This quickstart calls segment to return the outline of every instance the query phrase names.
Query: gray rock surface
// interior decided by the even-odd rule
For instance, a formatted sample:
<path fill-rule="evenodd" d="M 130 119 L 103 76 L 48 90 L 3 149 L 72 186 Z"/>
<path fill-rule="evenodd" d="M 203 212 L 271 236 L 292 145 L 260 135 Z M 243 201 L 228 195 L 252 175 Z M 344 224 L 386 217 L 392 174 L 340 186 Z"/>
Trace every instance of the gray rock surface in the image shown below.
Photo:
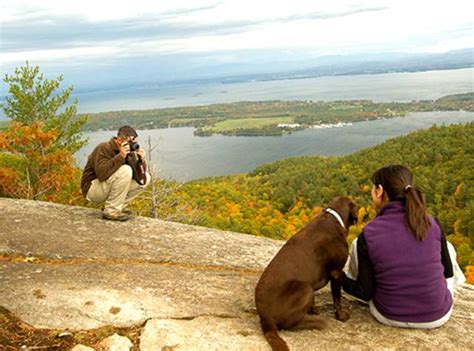
<path fill-rule="evenodd" d="M 259 275 L 283 243 L 269 239 L 139 217 L 124 223 L 103 221 L 98 210 L 49 203 L 0 198 L 0 304 L 28 323 L 41 328 L 80 330 L 109 325 L 120 327 L 145 324 L 136 350 L 270 350 L 262 335 L 257 317 L 254 312 L 253 291 Z M 351 312 L 351 319 L 345 323 L 335 321 L 328 286 L 316 293 L 316 302 L 320 313 L 328 322 L 328 328 L 323 331 L 282 332 L 281 334 L 293 350 L 350 349 L 438 348 L 455 350 L 470 349 L 474 343 L 474 291 L 471 285 L 459 289 L 452 318 L 444 327 L 429 331 L 396 329 L 380 325 L 371 317 L 366 305 L 344 296 L 343 304 Z"/>

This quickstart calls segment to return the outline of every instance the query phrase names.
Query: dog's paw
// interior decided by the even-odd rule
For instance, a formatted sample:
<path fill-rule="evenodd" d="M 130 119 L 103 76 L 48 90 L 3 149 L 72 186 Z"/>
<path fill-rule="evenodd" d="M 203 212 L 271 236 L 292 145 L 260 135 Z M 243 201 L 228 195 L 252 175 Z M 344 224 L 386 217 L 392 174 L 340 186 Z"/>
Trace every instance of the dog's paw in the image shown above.
<path fill-rule="evenodd" d="M 336 312 L 336 319 L 343 322 L 347 321 L 350 317 L 350 315 L 346 310 L 342 310 L 338 312 Z"/>

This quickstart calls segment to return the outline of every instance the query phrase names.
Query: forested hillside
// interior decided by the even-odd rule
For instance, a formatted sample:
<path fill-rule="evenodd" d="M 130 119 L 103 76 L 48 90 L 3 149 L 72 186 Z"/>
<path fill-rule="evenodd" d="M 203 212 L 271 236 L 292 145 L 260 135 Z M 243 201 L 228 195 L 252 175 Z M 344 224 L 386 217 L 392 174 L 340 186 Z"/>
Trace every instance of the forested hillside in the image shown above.
<path fill-rule="evenodd" d="M 172 195 L 175 201 L 188 211 L 194 213 L 193 222 L 200 225 L 282 239 L 287 239 L 323 208 L 335 195 L 351 195 L 360 206 L 358 226 L 352 228 L 350 235 L 351 239 L 360 233 L 362 226 L 376 214 L 371 204 L 370 193 L 371 188 L 370 175 L 380 166 L 395 163 L 404 164 L 411 168 L 415 175 L 415 184 L 425 192 L 430 213 L 439 218 L 449 239 L 457 248 L 462 266 L 474 263 L 472 249 L 474 245 L 474 180 L 472 169 L 474 162 L 474 123 L 464 125 L 438 126 L 389 140 L 380 145 L 343 157 L 298 157 L 263 165 L 250 174 L 246 174 L 204 179 L 186 183 L 177 194 Z M 135 204 L 143 209 L 144 202 Z"/>

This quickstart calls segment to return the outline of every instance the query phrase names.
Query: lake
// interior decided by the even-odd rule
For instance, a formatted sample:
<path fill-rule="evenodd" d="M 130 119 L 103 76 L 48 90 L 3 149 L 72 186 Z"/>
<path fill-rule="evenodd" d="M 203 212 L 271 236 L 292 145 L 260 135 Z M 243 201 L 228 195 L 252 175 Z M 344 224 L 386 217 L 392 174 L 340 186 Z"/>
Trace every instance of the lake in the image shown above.
<path fill-rule="evenodd" d="M 123 110 L 161 108 L 168 107 L 191 106 L 244 101 L 283 100 L 303 100 L 324 101 L 365 99 L 381 102 L 395 101 L 406 102 L 413 100 L 432 100 L 447 95 L 474 91 L 474 67 L 465 69 L 377 74 L 366 74 L 347 76 L 329 76 L 314 78 L 276 80 L 268 81 L 255 81 L 236 83 L 193 83 L 176 85 L 154 86 L 147 86 L 118 90 L 73 94 L 79 101 L 78 108 L 79 112 L 98 112 Z"/>
<path fill-rule="evenodd" d="M 449 112 L 427 112 L 415 113 L 402 117 L 353 123 L 339 128 L 317 129 L 309 129 L 282 136 L 271 136 L 249 137 L 214 135 L 210 137 L 194 137 L 193 132 L 194 128 L 173 128 L 138 131 L 140 144 L 144 146 L 149 135 L 153 143 L 158 145 L 158 149 L 152 153 L 152 159 L 157 168 L 160 177 L 185 181 L 203 177 L 249 172 L 259 165 L 293 156 L 312 155 L 343 155 L 381 143 L 387 139 L 406 134 L 419 129 L 428 128 L 435 125 L 474 122 L 474 112 L 451 111 Z M 84 133 L 90 140 L 89 144 L 82 149 L 75 155 L 79 165 L 84 166 L 88 155 L 99 142 L 106 141 L 117 133 L 112 131 Z"/>

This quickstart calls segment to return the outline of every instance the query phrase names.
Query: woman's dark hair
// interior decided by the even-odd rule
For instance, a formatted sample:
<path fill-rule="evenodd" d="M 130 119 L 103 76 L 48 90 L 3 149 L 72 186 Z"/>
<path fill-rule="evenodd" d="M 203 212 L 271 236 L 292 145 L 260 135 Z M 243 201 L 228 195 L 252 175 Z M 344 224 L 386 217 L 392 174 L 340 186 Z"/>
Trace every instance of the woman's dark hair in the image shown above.
<path fill-rule="evenodd" d="M 423 193 L 418 189 L 413 186 L 413 177 L 412 173 L 407 167 L 400 165 L 390 165 L 379 169 L 372 174 L 372 183 L 376 186 L 382 186 L 390 201 L 401 201 L 405 203 L 406 211 L 406 223 L 409 228 L 414 234 L 418 240 L 424 240 L 426 237 L 426 232 L 430 226 L 430 222 L 427 214 L 425 200 Z"/>

